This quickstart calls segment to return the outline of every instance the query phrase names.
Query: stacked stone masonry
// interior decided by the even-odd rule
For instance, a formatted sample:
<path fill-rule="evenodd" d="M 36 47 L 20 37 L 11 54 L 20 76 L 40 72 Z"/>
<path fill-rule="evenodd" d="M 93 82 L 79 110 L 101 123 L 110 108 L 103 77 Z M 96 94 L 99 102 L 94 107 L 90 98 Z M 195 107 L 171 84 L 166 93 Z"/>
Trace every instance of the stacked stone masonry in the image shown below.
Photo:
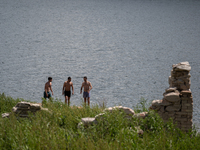
<path fill-rule="evenodd" d="M 43 110 L 48 111 L 48 109 L 47 108 L 43 108 L 41 105 L 41 104 L 36 103 L 24 102 L 18 102 L 16 106 L 12 108 L 12 112 L 16 114 L 20 117 L 28 117 L 30 113 L 31 114 L 35 114 L 38 111 Z M 9 117 L 10 113 L 6 113 L 2 114 L 2 117 L 4 118 Z"/>
<path fill-rule="evenodd" d="M 191 67 L 188 62 L 181 62 L 181 63 L 173 65 L 172 68 L 171 72 L 171 76 L 169 76 L 169 88 L 165 90 L 165 92 L 163 95 L 163 99 L 161 100 L 154 100 L 151 105 L 150 109 L 156 110 L 161 117 L 162 117 L 164 121 L 168 121 L 170 118 L 174 120 L 173 121 L 182 131 L 186 131 L 186 132 L 192 129 L 192 122 L 193 104 L 192 91 L 191 93 L 190 87 L 191 83 L 190 78 L 191 77 L 190 73 Z"/>

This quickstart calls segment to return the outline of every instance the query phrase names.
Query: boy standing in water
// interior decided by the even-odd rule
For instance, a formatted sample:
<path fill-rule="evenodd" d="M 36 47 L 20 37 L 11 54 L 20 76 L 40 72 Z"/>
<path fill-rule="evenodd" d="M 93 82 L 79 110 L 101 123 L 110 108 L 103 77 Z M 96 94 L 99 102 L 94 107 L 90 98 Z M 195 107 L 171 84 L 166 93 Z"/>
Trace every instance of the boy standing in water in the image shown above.
<path fill-rule="evenodd" d="M 65 81 L 63 85 L 63 89 L 62 93 L 65 97 L 65 102 L 66 104 L 68 100 L 68 107 L 70 103 L 71 91 L 71 87 L 72 89 L 72 96 L 74 93 L 73 83 L 71 81 L 71 77 L 68 77 L 68 81 Z"/>
<path fill-rule="evenodd" d="M 82 79 L 84 79 L 84 83 L 83 81 L 80 91 L 80 95 L 82 92 L 82 88 L 84 88 L 83 96 L 85 104 L 86 106 L 86 101 L 88 101 L 88 107 L 90 104 L 90 91 L 92 88 L 92 86 L 90 82 L 88 80 L 87 82 L 87 77 L 86 76 Z"/>
<path fill-rule="evenodd" d="M 52 85 L 51 81 L 52 83 L 52 77 L 48 77 L 48 82 L 45 83 L 44 91 L 45 89 L 44 93 L 44 97 L 46 100 L 46 98 L 50 99 L 52 97 L 50 92 L 51 90 L 53 96 L 53 91 L 51 85 Z"/>

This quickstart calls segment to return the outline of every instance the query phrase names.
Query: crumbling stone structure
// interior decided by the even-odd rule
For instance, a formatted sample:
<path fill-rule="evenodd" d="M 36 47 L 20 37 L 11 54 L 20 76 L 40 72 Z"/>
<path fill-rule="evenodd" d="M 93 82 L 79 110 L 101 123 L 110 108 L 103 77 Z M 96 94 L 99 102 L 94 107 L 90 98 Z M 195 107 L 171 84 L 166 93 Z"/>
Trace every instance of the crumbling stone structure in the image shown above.
<path fill-rule="evenodd" d="M 38 111 L 43 110 L 49 111 L 48 110 L 47 108 L 43 108 L 41 105 L 41 104 L 36 103 L 24 102 L 20 102 L 16 104 L 16 106 L 12 108 L 12 112 L 16 114 L 20 117 L 28 117 L 30 113 L 33 114 L 34 114 Z M 6 113 L 2 114 L 2 117 L 4 118 L 9 117 L 10 113 Z"/>
<path fill-rule="evenodd" d="M 192 94 L 190 88 L 191 83 L 190 80 L 191 75 L 190 74 L 191 67 L 188 62 L 181 62 L 181 63 L 173 65 L 172 68 L 171 72 L 171 76 L 169 76 L 169 88 L 164 91 L 166 92 L 162 95 L 164 96 L 162 100 L 154 100 L 150 109 L 156 110 L 161 117 L 162 117 L 164 121 L 168 121 L 170 117 L 172 120 L 173 118 L 173 122 L 177 124 L 177 128 L 178 126 L 182 131 L 186 131 L 186 132 L 192 129 L 192 119 L 193 105 L 193 101 Z"/>

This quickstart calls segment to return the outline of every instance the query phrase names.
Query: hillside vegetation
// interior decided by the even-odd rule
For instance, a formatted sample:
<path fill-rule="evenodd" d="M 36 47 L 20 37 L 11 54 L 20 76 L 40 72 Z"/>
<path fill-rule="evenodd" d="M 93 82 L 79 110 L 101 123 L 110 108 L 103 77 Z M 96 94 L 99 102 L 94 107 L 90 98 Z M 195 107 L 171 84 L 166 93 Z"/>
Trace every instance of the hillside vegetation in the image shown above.
<path fill-rule="evenodd" d="M 149 111 L 149 115 L 144 119 L 133 118 L 129 120 L 124 119 L 124 113 L 116 110 L 112 113 L 106 114 L 103 120 L 97 124 L 87 127 L 89 128 L 79 129 L 76 127 L 83 117 L 93 117 L 103 112 L 103 108 L 96 106 L 86 107 L 82 106 L 81 108 L 75 107 L 69 107 L 59 100 L 54 100 L 51 102 L 47 102 L 42 106 L 48 108 L 49 111 L 41 111 L 36 113 L 36 115 L 32 115 L 28 118 L 20 118 L 12 113 L 9 118 L 4 118 L 0 117 L 0 149 L 5 150 L 13 149 L 18 150 L 55 149 L 94 149 L 98 150 L 129 149 L 145 150 L 160 149 L 165 150 L 178 149 L 182 150 L 195 149 L 200 149 L 200 136 L 197 134 L 195 129 L 188 133 L 184 133 L 177 129 L 172 122 L 164 123 L 160 117 L 154 112 Z M 11 112 L 11 109 L 20 101 L 26 101 L 22 99 L 15 99 L 0 93 L 0 113 Z M 143 100 L 141 100 L 140 103 L 135 106 L 135 112 L 148 111 Z M 141 135 L 138 135 L 135 127 L 139 127 L 145 132 Z"/>

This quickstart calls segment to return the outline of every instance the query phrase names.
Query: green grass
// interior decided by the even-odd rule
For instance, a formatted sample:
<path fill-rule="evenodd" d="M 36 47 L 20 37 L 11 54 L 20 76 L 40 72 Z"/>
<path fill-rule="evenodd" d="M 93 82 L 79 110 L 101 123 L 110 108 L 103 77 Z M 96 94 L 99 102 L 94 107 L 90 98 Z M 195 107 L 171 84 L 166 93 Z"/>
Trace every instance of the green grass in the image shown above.
<path fill-rule="evenodd" d="M 149 116 L 145 120 L 140 120 L 133 118 L 125 121 L 123 112 L 117 111 L 105 115 L 103 121 L 101 121 L 97 124 L 84 129 L 78 129 L 77 126 L 83 117 L 93 117 L 103 111 L 102 109 L 97 106 L 79 108 L 75 107 L 69 107 L 59 100 L 54 100 L 51 102 L 47 102 L 43 105 L 50 110 L 50 113 L 45 111 L 37 112 L 36 115 L 29 118 L 19 118 L 13 114 L 8 118 L 0 118 L 0 149 L 4 150 L 8 150 L 12 149 L 17 150 L 22 150 L 31 149 L 29 150 L 44 149 L 46 150 L 51 149 L 85 149 L 109 150 L 118 149 L 137 149 L 141 150 L 158 149 L 167 150 L 200 149 L 200 137 L 195 130 L 188 133 L 183 133 L 172 124 L 172 122 L 164 123 L 160 117 L 155 112 L 149 112 Z M 22 101 L 22 99 L 14 99 L 3 94 L 0 94 L 0 110 L 1 114 L 5 112 L 11 112 L 12 107 L 16 105 L 18 101 Z M 144 110 L 149 111 L 144 107 L 146 106 L 144 98 L 135 106 L 135 111 L 139 112 Z M 145 133 L 141 136 L 138 135 L 135 128 L 138 125 Z"/>

